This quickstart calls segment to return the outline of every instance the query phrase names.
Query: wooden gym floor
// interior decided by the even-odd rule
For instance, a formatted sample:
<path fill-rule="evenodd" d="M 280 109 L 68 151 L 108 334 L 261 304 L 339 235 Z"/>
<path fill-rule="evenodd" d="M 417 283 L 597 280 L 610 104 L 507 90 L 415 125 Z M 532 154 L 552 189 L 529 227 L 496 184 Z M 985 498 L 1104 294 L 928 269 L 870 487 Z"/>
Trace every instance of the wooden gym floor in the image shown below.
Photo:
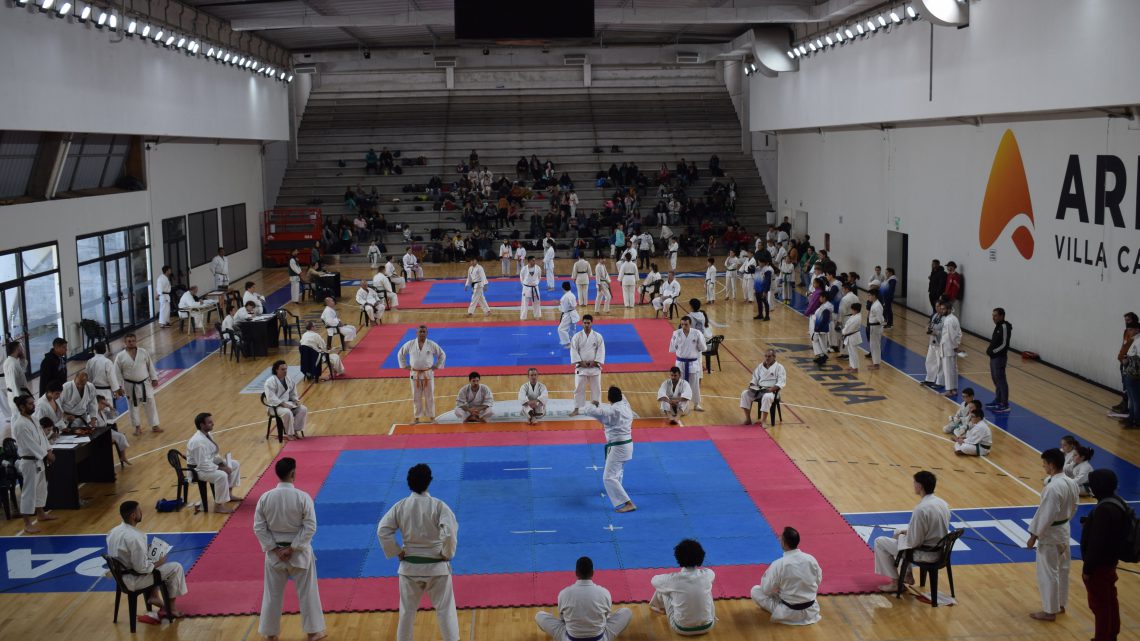
<path fill-rule="evenodd" d="M 910 478 L 915 468 L 938 470 L 938 493 L 954 508 L 1035 505 L 1042 473 L 1037 452 L 998 429 L 990 461 L 956 459 L 940 428 L 954 406 L 889 366 L 859 373 L 859 379 L 887 400 L 849 406 L 783 356 L 790 377 L 784 397 L 785 422 L 772 429 L 773 436 L 841 513 L 910 510 L 916 502 Z M 718 625 L 707 638 L 735 641 L 764 637 L 836 641 L 851 639 L 1090 639 L 1092 619 L 1080 579 L 1080 562 L 1073 563 L 1069 612 L 1050 625 L 1029 620 L 1027 614 L 1040 608 L 1032 563 L 960 566 L 955 570 L 959 606 L 933 609 L 912 599 L 874 595 L 822 597 L 823 622 L 805 629 L 775 625 L 749 600 L 717 601 Z M 277 442 L 264 440 L 265 415 L 257 396 L 237 392 L 272 362 L 272 357 L 234 362 L 213 354 L 163 387 L 157 396 L 164 433 L 131 437 L 133 466 L 120 473 L 115 486 L 87 485 L 81 492 L 90 502 L 82 511 L 58 511 L 59 520 L 40 524 L 44 534 L 104 534 L 119 522 L 116 505 L 127 499 L 139 500 L 147 511 L 142 527 L 149 532 L 217 531 L 226 515 L 181 513 L 157 515 L 150 509 L 158 498 L 174 496 L 173 475 L 163 456 L 170 447 L 182 448 L 193 432 L 192 417 L 202 410 L 215 414 L 217 442 L 241 461 L 245 478 L 258 477 L 279 450 Z M 707 310 L 723 335 L 721 369 L 702 379 L 705 412 L 688 415 L 686 425 L 739 423 L 738 397 L 768 343 L 807 343 L 805 318 L 778 304 L 768 324 L 752 320 L 754 305 L 721 300 Z M 1134 463 L 1140 464 L 1140 434 L 1124 431 L 1104 413 L 1120 397 L 1041 364 L 1010 359 L 1009 377 L 1013 401 Z M 5 638 L 76 639 L 95 630 L 100 638 L 131 638 L 125 621 L 112 625 L 113 592 L 0 594 L 0 626 Z M 310 409 L 310 435 L 387 433 L 393 423 L 411 421 L 410 392 L 405 379 L 370 379 L 322 383 L 305 389 L 304 402 Z M 464 640 L 541 641 L 545 636 L 533 623 L 535 607 L 460 611 L 461 632 Z M 138 639 L 228 640 L 258 639 L 255 616 L 182 619 L 173 625 L 139 626 Z M 396 613 L 328 614 L 331 639 L 394 639 Z M 604 383 L 621 385 L 641 416 L 656 416 L 655 394 L 663 373 L 605 374 Z M 1121 571 L 1119 584 L 1124 639 L 1140 639 L 1140 576 Z M 887 335 L 916 352 L 926 353 L 925 317 L 896 306 L 896 323 Z M 673 636 L 664 621 L 639 602 L 623 640 L 653 641 Z M 464 309 L 389 311 L 384 320 L 389 323 L 482 322 L 481 314 L 467 320 Z M 193 338 L 153 324 L 139 331 L 140 343 L 161 358 Z M 963 374 L 989 383 L 983 340 L 968 335 L 963 344 L 969 355 L 960 365 Z M 287 285 L 284 270 L 263 270 L 250 277 L 265 294 Z M 483 381 L 498 393 L 513 396 L 524 376 L 487 376 Z M 416 639 L 439 639 L 434 613 L 422 612 L 417 616 Z M 438 380 L 437 410 L 449 407 L 461 379 Z M 571 375 L 543 377 L 555 398 L 571 396 Z M 464 277 L 465 264 L 427 265 L 427 277 Z M 651 306 L 613 307 L 610 318 L 652 317 Z M 282 639 L 304 639 L 298 615 L 285 617 Z M 348 323 L 357 320 L 352 288 L 346 288 L 339 312 Z M 704 298 L 701 279 L 682 279 L 683 299 Z M 289 307 L 304 317 L 317 315 L 320 307 L 309 301 Z M 20 534 L 20 520 L 0 522 L 0 536 Z M 367 267 L 345 266 L 343 278 L 370 276 Z M 703 271 L 703 259 L 685 258 L 679 268 Z M 1098 346 L 1109 358 L 1117 348 L 1114 335 Z M 499 309 L 488 319 L 516 319 L 517 310 Z M 279 357 L 296 364 L 296 350 L 285 348 Z M 485 265 L 492 279 L 500 269 L 492 262 Z M 570 261 L 558 260 L 559 271 L 566 271 Z M 549 311 L 542 322 L 555 324 Z"/>

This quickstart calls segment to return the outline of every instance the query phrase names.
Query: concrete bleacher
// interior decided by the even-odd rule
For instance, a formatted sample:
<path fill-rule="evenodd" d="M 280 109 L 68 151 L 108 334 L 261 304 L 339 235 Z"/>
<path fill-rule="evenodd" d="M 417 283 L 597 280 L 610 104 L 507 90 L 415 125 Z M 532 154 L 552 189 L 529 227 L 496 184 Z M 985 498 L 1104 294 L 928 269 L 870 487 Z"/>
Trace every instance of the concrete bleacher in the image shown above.
<path fill-rule="evenodd" d="M 458 178 L 454 167 L 476 149 L 482 165 L 513 181 L 519 155 L 554 161 L 557 175 L 567 171 L 575 182 L 580 201 L 579 211 L 600 210 L 611 191 L 594 188 L 594 175 L 614 163 L 633 162 L 652 180 L 663 161 L 672 168 L 680 158 L 696 162 L 702 178 L 687 189 L 690 196 L 701 196 L 713 179 L 707 168 L 708 157 L 717 153 L 726 176 L 735 178 L 738 188 L 736 217 L 752 230 L 761 227 L 771 206 L 752 159 L 740 152 L 741 128 L 727 92 L 722 88 L 675 88 L 621 92 L 533 93 L 383 96 L 376 94 L 315 91 L 310 97 L 297 138 L 299 160 L 287 172 L 277 200 L 277 207 L 303 207 L 317 199 L 326 217 L 350 214 L 342 201 L 346 186 L 376 187 L 387 223 L 411 225 L 414 234 L 427 239 L 431 228 L 463 229 L 459 211 L 434 212 L 430 202 L 414 202 L 402 189 L 405 184 L 425 184 L 435 174 L 448 183 Z M 364 174 L 364 157 L 370 146 L 378 152 L 385 146 L 407 158 L 425 157 L 428 164 L 402 167 L 403 175 L 376 176 Z M 403 236 L 391 231 L 383 238 L 390 253 L 403 252 Z M 644 215 L 657 204 L 655 186 L 640 203 Z M 547 200 L 532 200 L 527 207 L 546 212 Z M 529 226 L 519 222 L 524 238 Z M 621 153 L 610 153 L 613 144 L 621 148 Z"/>

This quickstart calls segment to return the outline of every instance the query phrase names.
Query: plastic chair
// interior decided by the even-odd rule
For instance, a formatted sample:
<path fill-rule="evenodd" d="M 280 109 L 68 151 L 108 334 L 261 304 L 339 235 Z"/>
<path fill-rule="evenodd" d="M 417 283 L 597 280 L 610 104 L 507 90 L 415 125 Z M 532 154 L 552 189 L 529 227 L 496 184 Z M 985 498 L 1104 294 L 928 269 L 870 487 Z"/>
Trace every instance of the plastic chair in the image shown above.
<path fill-rule="evenodd" d="M 189 482 L 195 482 L 198 487 L 203 511 L 208 513 L 207 488 L 207 483 L 198 479 L 197 473 L 193 466 L 187 465 L 183 467 L 184 456 L 181 452 L 175 449 L 168 450 L 167 460 L 177 473 L 178 485 L 176 498 L 188 504 L 189 500 Z"/>
<path fill-rule="evenodd" d="M 17 485 L 22 485 L 22 477 L 15 464 L 18 459 L 17 447 L 13 438 L 6 438 L 3 442 L 2 454 L 0 452 L 0 502 L 3 506 L 5 518 L 9 519 L 13 518 L 12 510 L 16 510 L 18 517 L 18 500 L 16 492 Z"/>
<path fill-rule="evenodd" d="M 930 578 L 931 607 L 938 607 L 938 574 L 940 569 L 945 568 L 952 598 L 955 594 L 952 572 L 951 556 L 955 544 L 964 533 L 964 528 L 947 533 L 935 546 L 923 546 L 906 550 L 900 555 L 902 559 L 896 593 L 896 598 L 900 598 L 905 589 L 904 579 L 909 573 L 911 565 L 917 566 L 920 571 L 920 587 L 925 586 L 928 574 Z M 913 556 L 914 551 L 933 552 L 938 554 L 938 559 L 931 561 L 914 561 Z"/>
<path fill-rule="evenodd" d="M 781 397 L 779 391 L 777 391 L 769 411 L 769 425 L 775 425 L 778 416 L 779 422 L 782 422 Z M 761 401 L 762 396 L 757 396 L 754 402 L 759 406 Z M 759 415 L 759 409 L 758 411 L 758 417 L 761 421 L 763 417 Z"/>
<path fill-rule="evenodd" d="M 223 355 L 227 353 L 227 345 L 229 348 L 230 357 L 240 362 L 241 354 L 241 342 L 240 338 L 235 332 L 223 329 L 220 322 L 213 323 L 220 339 L 220 350 Z"/>
<path fill-rule="evenodd" d="M 151 574 L 153 580 L 150 584 L 136 590 L 132 590 L 127 587 L 123 578 L 125 574 L 135 574 L 119 561 L 108 555 L 101 555 L 105 562 L 115 582 L 116 587 L 115 604 L 113 623 L 117 622 L 121 598 L 125 594 L 128 600 L 129 626 L 131 634 L 136 634 L 138 605 L 137 600 L 138 596 L 158 587 L 160 592 L 164 611 L 168 620 L 173 621 L 168 591 L 162 579 L 160 570 L 156 567 Z"/>
<path fill-rule="evenodd" d="M 279 327 L 286 342 L 291 342 L 293 329 L 296 328 L 298 340 L 303 333 L 301 328 L 300 317 L 284 308 L 279 308 L 276 312 Z"/>
<path fill-rule="evenodd" d="M 712 373 L 711 364 L 713 356 L 717 360 L 718 371 L 722 370 L 719 355 L 719 349 L 720 345 L 726 337 L 722 335 L 716 335 L 707 341 L 707 348 L 703 355 L 705 359 L 705 368 L 707 373 Z"/>
<path fill-rule="evenodd" d="M 106 328 L 96 321 L 89 319 L 81 319 L 81 327 L 84 333 L 85 341 L 84 351 L 91 351 L 95 345 L 101 342 L 106 343 L 109 339 L 109 335 Z"/>
<path fill-rule="evenodd" d="M 267 402 L 266 394 L 263 391 L 260 396 L 261 404 L 266 407 L 268 416 L 265 440 L 269 439 L 271 434 L 274 422 L 276 422 L 278 441 L 280 443 L 284 441 L 285 430 L 283 421 L 276 411 L 279 406 L 271 405 Z M 274 409 L 273 413 L 268 412 L 269 409 Z"/>

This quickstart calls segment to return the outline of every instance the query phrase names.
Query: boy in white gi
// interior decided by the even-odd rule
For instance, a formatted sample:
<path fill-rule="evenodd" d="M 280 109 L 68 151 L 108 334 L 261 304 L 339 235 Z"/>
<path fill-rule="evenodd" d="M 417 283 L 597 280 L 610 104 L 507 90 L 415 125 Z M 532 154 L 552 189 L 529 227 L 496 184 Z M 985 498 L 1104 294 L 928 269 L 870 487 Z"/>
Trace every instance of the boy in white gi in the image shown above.
<path fill-rule="evenodd" d="M 203 412 L 198 414 L 194 420 L 196 432 L 187 443 L 187 464 L 195 469 L 198 479 L 213 484 L 215 503 L 215 513 L 232 513 L 232 509 L 226 507 L 226 503 L 240 501 L 242 497 L 233 497 L 230 490 L 240 485 L 240 465 L 230 457 L 221 457 L 219 445 L 208 435 L 214 429 L 214 421 L 211 414 Z"/>
<path fill-rule="evenodd" d="M 32 417 L 35 410 L 36 400 L 30 395 L 21 395 L 14 399 L 13 406 L 15 412 L 12 422 L 12 436 L 15 440 L 18 457 L 16 467 L 23 480 L 19 503 L 24 522 L 23 532 L 30 534 L 39 533 L 39 529 L 34 527 L 34 522 L 53 520 L 57 518 L 45 512 L 47 489 L 46 466 L 54 461 L 54 454 L 45 433 Z"/>
<path fill-rule="evenodd" d="M 844 322 L 842 330 L 842 342 L 848 352 L 849 360 L 849 373 L 858 373 L 860 363 L 862 336 L 862 305 L 857 302 L 851 304 L 849 308 L 849 314 Z"/>
<path fill-rule="evenodd" d="M 278 485 L 261 496 L 257 503 L 254 516 L 253 531 L 265 555 L 263 596 L 259 622 L 259 633 L 271 641 L 278 639 L 286 583 L 292 578 L 297 594 L 303 629 L 308 636 L 308 641 L 317 641 L 326 637 L 326 627 L 320 600 L 315 561 L 311 543 L 317 528 L 315 507 L 311 496 L 295 487 L 296 459 L 285 457 L 276 462 L 274 470 L 279 480 Z"/>
<path fill-rule="evenodd" d="M 955 445 L 954 450 L 956 455 L 976 456 L 980 457 L 989 455 L 992 448 L 992 431 L 984 419 L 984 413 L 982 409 L 975 407 L 970 412 L 968 427 L 965 434 L 954 438 Z"/>
<path fill-rule="evenodd" d="M 680 635 L 687 636 L 703 635 L 711 629 L 716 621 L 712 590 L 715 574 L 711 569 L 701 567 L 705 557 L 705 552 L 697 540 L 684 539 L 674 547 L 674 556 L 681 569 L 677 572 L 652 576 L 651 583 L 655 590 L 648 607 L 654 612 L 666 615 L 671 628 Z"/>
<path fill-rule="evenodd" d="M 1041 496 L 1041 502 L 1028 528 L 1030 535 L 1026 543 L 1026 549 L 1036 549 L 1037 582 L 1042 601 L 1042 610 L 1029 614 L 1032 619 L 1043 621 L 1054 621 L 1057 614 L 1065 612 L 1068 597 L 1071 554 L 1070 541 L 1070 521 L 1074 516 L 1079 499 L 1079 491 L 1076 482 L 1063 474 L 1064 456 L 1059 449 L 1052 448 L 1041 454 L 1042 465 L 1047 478 Z"/>
<path fill-rule="evenodd" d="M 528 309 L 532 311 L 533 318 L 541 320 L 541 298 L 539 290 L 539 285 L 542 279 L 542 268 L 534 263 L 536 259 L 532 256 L 526 259 L 526 266 L 520 266 L 519 276 L 522 287 L 522 301 L 520 313 L 520 320 L 526 320 Z"/>
<path fill-rule="evenodd" d="M 300 401 L 295 382 L 288 377 L 288 366 L 284 360 L 277 360 L 272 367 L 272 374 L 266 381 L 263 388 L 266 397 L 267 411 L 268 415 L 278 417 L 282 422 L 286 439 L 293 440 L 298 433 L 303 436 L 306 428 L 308 409 Z"/>
<path fill-rule="evenodd" d="M 514 256 L 518 264 L 518 270 L 520 274 L 526 265 L 527 253 L 525 247 L 520 243 L 518 247 L 516 248 Z"/>
<path fill-rule="evenodd" d="M 922 497 L 913 512 L 907 528 L 895 532 L 893 536 L 880 536 L 874 540 L 875 574 L 889 578 L 890 582 L 880 586 L 880 592 L 896 592 L 899 574 L 896 560 L 900 552 L 909 549 L 914 549 L 914 559 L 918 561 L 929 561 L 937 558 L 937 553 L 919 550 L 915 548 L 936 546 L 949 531 L 950 511 L 946 502 L 934 494 L 937 481 L 936 476 L 931 472 L 923 470 L 914 474 L 914 493 Z M 903 582 L 908 585 L 914 585 L 913 575 L 909 573 Z"/>
<path fill-rule="evenodd" d="M 612 297 L 610 278 L 608 271 L 603 260 L 599 260 L 594 269 L 596 289 L 595 306 L 595 313 L 603 312 L 607 314 L 610 310 L 610 305 Z"/>
<path fill-rule="evenodd" d="M 528 425 L 534 425 L 546 412 L 546 406 L 549 400 L 549 394 L 546 386 L 538 380 L 539 373 L 537 369 L 532 367 L 527 372 L 528 380 L 520 388 L 518 399 L 522 406 L 522 412 L 527 418 Z"/>
<path fill-rule="evenodd" d="M 818 364 L 822 364 L 828 360 L 827 352 L 828 348 L 829 334 L 833 325 L 832 320 L 833 308 L 831 302 L 826 300 L 826 290 L 819 299 L 819 305 L 812 314 L 809 323 L 809 335 L 811 340 L 814 356 L 813 361 Z"/>
<path fill-rule="evenodd" d="M 374 271 L 379 267 L 381 258 L 381 253 L 375 239 L 370 244 L 367 251 L 367 256 L 371 267 Z"/>
<path fill-rule="evenodd" d="M 587 385 L 590 389 L 591 397 L 595 404 L 601 399 L 601 375 L 606 356 L 604 339 L 601 334 L 592 329 L 593 315 L 585 314 L 581 320 L 584 329 L 572 337 L 570 343 L 570 361 L 575 367 L 576 378 L 575 385 L 575 407 L 569 416 L 576 416 L 585 405 Z"/>
<path fill-rule="evenodd" d="M 792 527 L 785 527 L 781 535 L 782 557 L 774 561 L 763 574 L 760 585 L 754 586 L 751 591 L 752 599 L 758 606 L 772 614 L 771 622 L 788 625 L 809 625 L 818 622 L 821 618 L 817 595 L 822 578 L 822 570 L 814 557 L 799 550 L 800 533 Z"/>
<path fill-rule="evenodd" d="M 570 282 L 562 282 L 562 288 L 564 292 L 559 302 L 559 310 L 560 314 L 558 328 L 557 330 L 561 347 L 565 349 L 569 347 L 571 334 L 576 323 L 581 320 L 577 311 L 578 301 L 571 289 Z"/>
<path fill-rule="evenodd" d="M 124 349 L 116 355 L 114 362 L 129 401 L 129 413 L 136 437 L 142 434 L 138 406 L 141 403 L 146 406 L 148 417 L 152 432 L 159 433 L 164 431 L 160 428 L 154 389 L 158 385 L 157 374 L 151 357 L 145 349 L 137 346 L 137 336 L 133 333 L 129 333 L 124 336 Z"/>
<path fill-rule="evenodd" d="M 681 318 L 680 327 L 672 334 L 669 346 L 669 352 L 676 355 L 675 366 L 681 370 L 683 379 L 687 381 L 691 387 L 693 404 L 698 411 L 702 411 L 700 385 L 703 372 L 701 361 L 701 356 L 707 349 L 707 343 L 704 334 L 700 331 L 692 327 L 692 318 L 687 315 Z"/>
<path fill-rule="evenodd" d="M 792 262 L 789 255 L 785 254 L 779 264 L 781 301 L 786 304 L 790 304 L 793 288 L 795 263 Z"/>
<path fill-rule="evenodd" d="M 590 264 L 581 256 L 574 264 L 572 268 L 572 276 L 576 284 L 578 305 L 588 305 L 588 289 L 591 271 Z"/>
<path fill-rule="evenodd" d="M 592 581 L 594 570 L 592 561 L 588 556 L 577 559 L 575 572 L 577 580 L 574 584 L 561 590 L 558 596 L 558 617 L 541 610 L 536 615 L 536 624 L 556 641 L 576 641 L 583 640 L 612 641 L 628 626 L 633 614 L 628 608 L 613 610 L 610 592 Z"/>
<path fill-rule="evenodd" d="M 137 501 L 125 501 L 120 505 L 119 512 L 123 522 L 111 530 L 107 537 L 106 543 L 108 555 L 123 564 L 129 572 L 124 574 L 123 579 L 128 589 L 138 589 L 153 582 L 153 571 L 158 570 L 168 593 L 170 611 L 167 615 L 172 618 L 183 617 L 182 613 L 176 609 L 176 599 L 188 593 L 184 569 L 178 562 L 167 562 L 166 557 L 155 560 L 150 559 L 146 534 L 136 528 L 142 519 L 142 509 Z M 146 592 L 146 605 L 160 609 L 164 606 L 158 586 Z"/>
<path fill-rule="evenodd" d="M 672 238 L 668 242 L 666 253 L 668 257 L 670 270 L 676 271 L 677 260 L 679 251 L 679 244 L 676 238 Z"/>
<path fill-rule="evenodd" d="M 492 408 L 494 403 L 493 394 L 488 386 L 481 384 L 481 377 L 478 372 L 474 371 L 468 375 L 469 384 L 462 387 L 457 394 L 454 414 L 463 422 L 484 422 L 494 414 Z"/>
<path fill-rule="evenodd" d="M 717 278 L 717 271 L 714 258 L 711 257 L 707 259 L 708 265 L 705 276 L 705 283 L 706 303 L 711 304 L 715 303 L 715 298 Z"/>
<path fill-rule="evenodd" d="M 427 327 L 421 324 L 418 329 L 416 338 L 405 343 L 398 352 L 398 362 L 401 368 L 408 370 L 412 389 L 414 412 L 414 422 L 418 423 L 421 418 L 431 422 L 435 416 L 434 391 L 434 371 L 444 366 L 446 354 L 437 343 L 427 338 Z"/>
<path fill-rule="evenodd" d="M 470 288 L 472 292 L 472 298 L 467 310 L 467 315 L 472 316 L 477 306 L 481 308 L 485 316 L 492 313 L 485 297 L 485 289 L 488 284 L 488 280 L 485 270 L 478 262 L 477 257 L 473 256 L 470 261 L 464 288 L 466 289 Z"/>
<path fill-rule="evenodd" d="M 617 513 L 633 512 L 637 508 L 623 487 L 623 471 L 625 463 L 632 459 L 633 451 L 632 426 L 633 412 L 628 402 L 624 399 L 620 388 L 611 385 L 607 394 L 610 405 L 602 405 L 596 400 L 582 409 L 582 413 L 597 418 L 603 425 L 606 437 L 605 454 L 605 465 L 603 473 L 603 483 L 607 494 Z"/>
<path fill-rule="evenodd" d="M 868 369 L 876 370 L 880 368 L 882 360 L 881 353 L 883 329 L 885 324 L 884 308 L 879 299 L 879 293 L 877 288 L 873 288 L 868 291 L 867 305 L 869 311 L 867 321 L 871 364 Z"/>
<path fill-rule="evenodd" d="M 787 375 L 784 366 L 776 361 L 776 352 L 769 348 L 765 353 L 764 361 L 755 368 L 748 387 L 741 392 L 740 407 L 744 415 L 743 425 L 751 425 L 751 407 L 758 397 L 761 402 L 760 410 L 758 414 L 758 423 L 762 429 L 764 425 L 764 415 L 769 412 L 777 394 L 787 385 Z"/>
<path fill-rule="evenodd" d="M 660 386 L 657 399 L 664 416 L 669 419 L 669 424 L 678 425 L 678 418 L 689 413 L 692 396 L 692 389 L 688 382 L 681 377 L 681 370 L 677 367 L 671 367 L 670 376 Z"/>
<path fill-rule="evenodd" d="M 456 553 L 458 525 L 454 513 L 444 502 L 431 496 L 428 491 L 432 478 L 430 466 L 420 463 L 408 470 L 407 481 L 412 494 L 392 506 L 379 522 L 377 534 L 386 558 L 399 557 L 400 605 L 396 641 L 412 641 L 415 616 L 423 594 L 426 590 L 435 610 L 443 641 L 459 641 L 459 628 L 453 590 L 450 561 Z M 398 545 L 394 534 L 400 532 L 403 545 Z"/>
<path fill-rule="evenodd" d="M 962 403 L 957 412 L 949 417 L 949 421 L 942 429 L 943 433 L 948 434 L 952 434 L 956 437 L 964 435 L 969 426 L 969 417 L 972 410 L 975 393 L 973 388 L 964 388 L 961 393 L 962 399 Z"/>

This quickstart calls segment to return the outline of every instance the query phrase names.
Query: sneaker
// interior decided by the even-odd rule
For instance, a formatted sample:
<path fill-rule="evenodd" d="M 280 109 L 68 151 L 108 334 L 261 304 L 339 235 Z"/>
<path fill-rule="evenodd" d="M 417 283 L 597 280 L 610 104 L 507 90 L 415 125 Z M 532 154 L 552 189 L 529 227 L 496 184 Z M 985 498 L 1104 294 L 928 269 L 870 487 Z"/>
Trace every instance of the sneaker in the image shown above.
<path fill-rule="evenodd" d="M 1114 409 L 1106 414 L 1107 416 L 1113 418 L 1125 419 L 1129 417 L 1129 414 L 1126 412 L 1119 412 Z"/>
<path fill-rule="evenodd" d="M 998 414 L 1007 414 L 1011 411 L 1009 405 L 1002 405 L 990 409 L 992 412 Z"/>

